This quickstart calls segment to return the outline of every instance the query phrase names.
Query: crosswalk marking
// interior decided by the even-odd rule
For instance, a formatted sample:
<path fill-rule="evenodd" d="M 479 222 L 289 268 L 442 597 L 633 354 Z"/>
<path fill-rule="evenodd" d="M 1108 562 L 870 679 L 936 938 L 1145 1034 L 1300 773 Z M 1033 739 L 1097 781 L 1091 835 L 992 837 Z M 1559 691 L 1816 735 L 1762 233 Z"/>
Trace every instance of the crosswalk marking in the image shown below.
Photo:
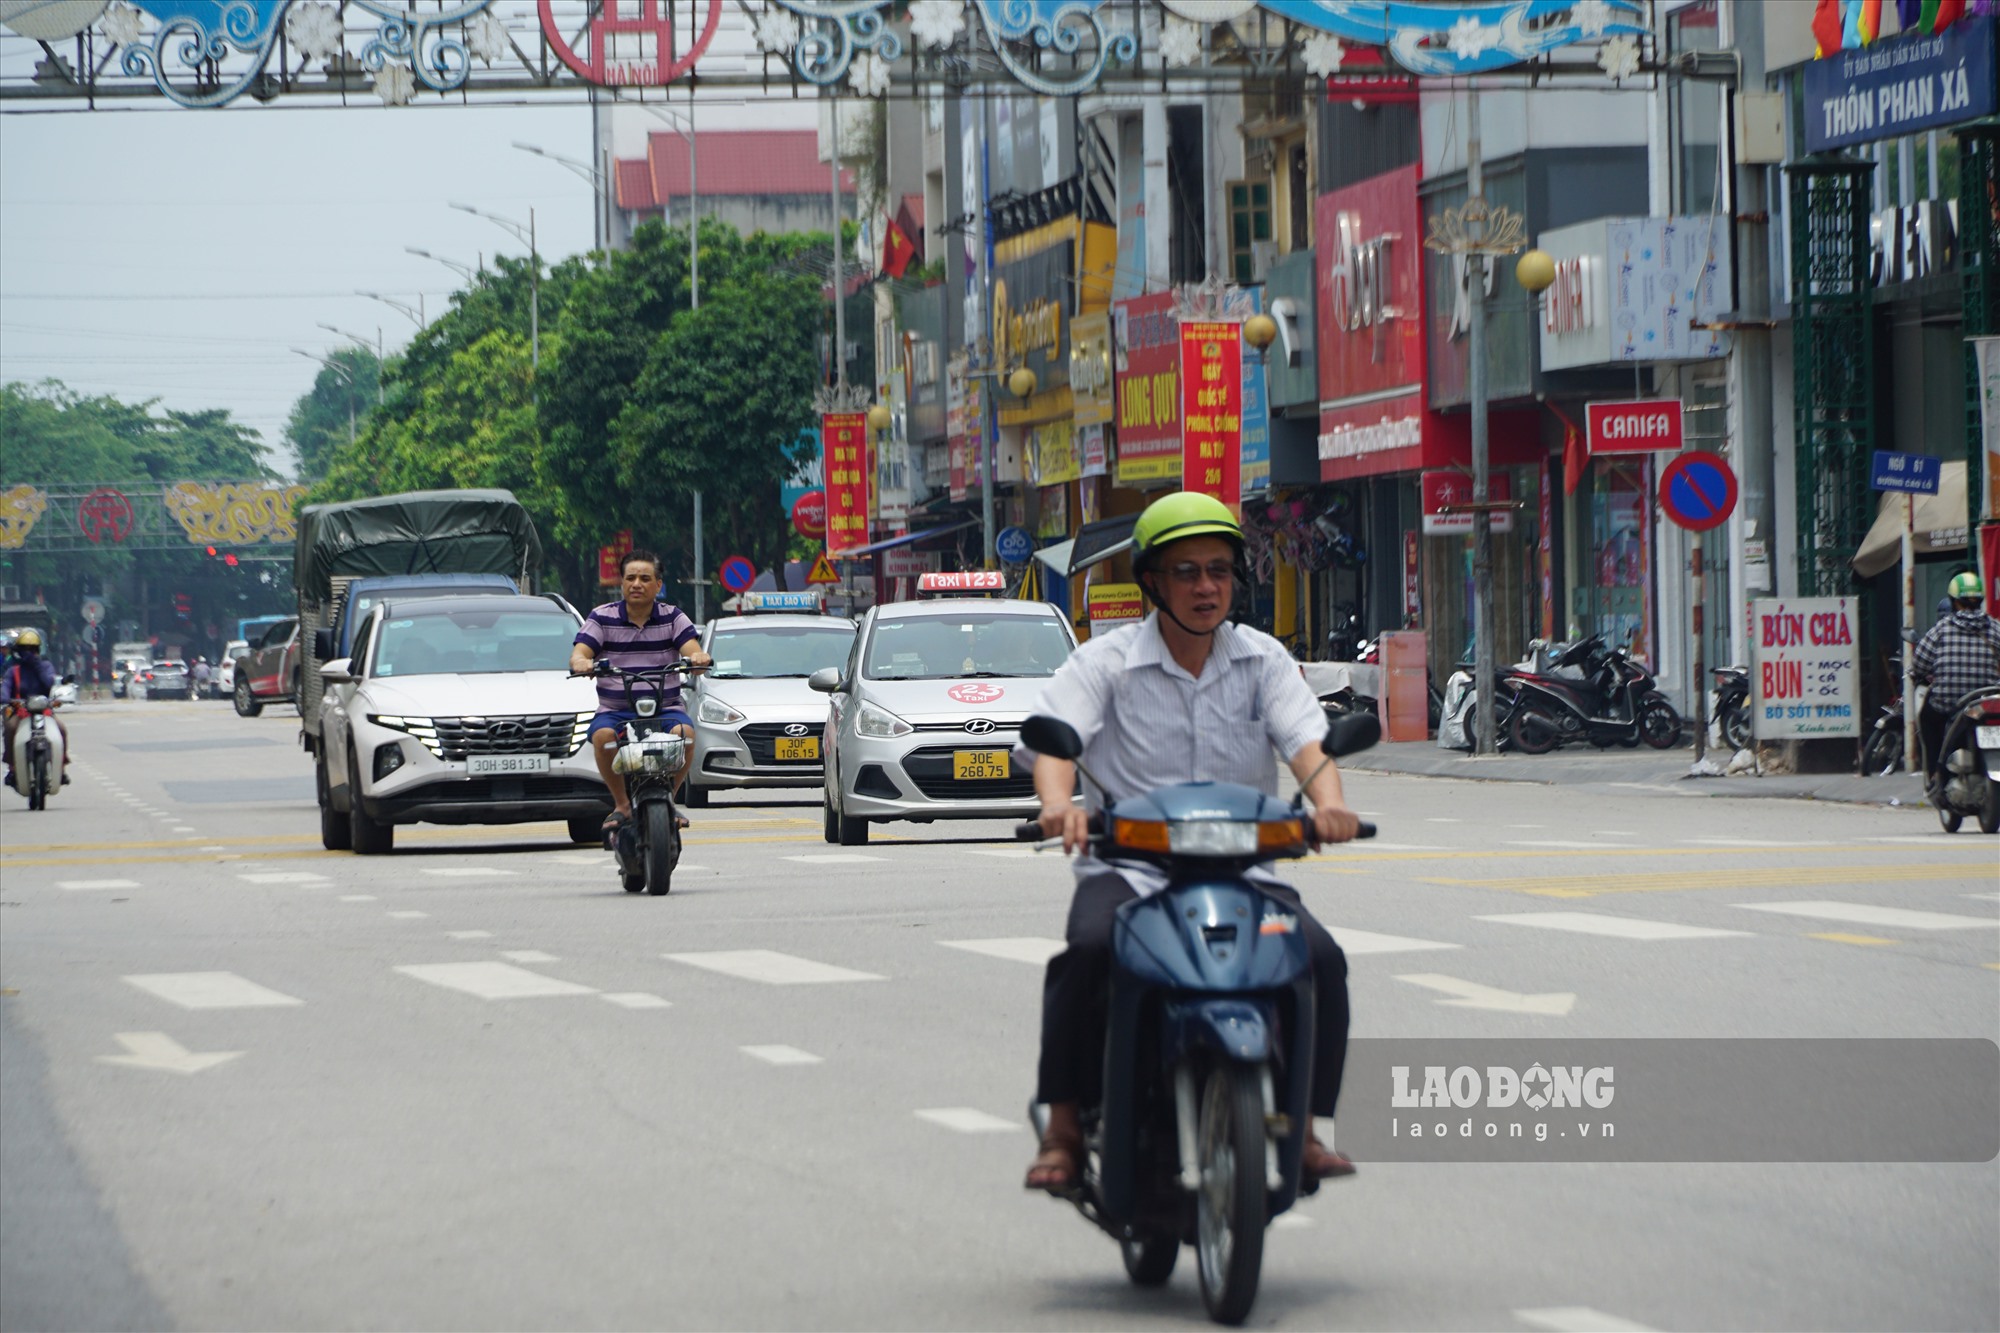
<path fill-rule="evenodd" d="M 1614 938 L 1642 941 L 1743 936 L 1749 932 L 1709 928 L 1584 912 L 1536 913 L 1476 916 L 1476 920 L 1519 926 L 1549 929 Z"/>
<path fill-rule="evenodd" d="M 1908 930 L 1944 930 L 1986 928 L 2000 928 L 1999 919 L 1831 901 L 1798 901 L 1794 902 L 1735 904 L 1744 909 Z"/>
<path fill-rule="evenodd" d="M 1551 1333 L 1654 1333 L 1651 1327 L 1587 1307 L 1548 1307 L 1532 1309 L 1518 1309 L 1513 1312 L 1518 1321 Z"/>
<path fill-rule="evenodd" d="M 741 950 L 662 955 L 667 959 L 746 980 L 775 985 L 816 984 L 884 980 L 880 975 L 843 968 L 770 950 Z"/>
<path fill-rule="evenodd" d="M 58 888 L 69 891 L 91 891 L 135 888 L 139 886 L 137 881 L 126 879 L 58 881 Z"/>
<path fill-rule="evenodd" d="M 255 884 L 299 884 L 328 882 L 327 877 L 316 873 L 303 871 L 271 871 L 267 872 L 240 873 L 235 877 L 242 881 Z"/>
<path fill-rule="evenodd" d="M 1033 847 L 1011 847 L 1007 848 L 966 848 L 971 854 L 998 858 L 1017 859 L 1032 858 L 1039 854 Z"/>
<path fill-rule="evenodd" d="M 671 1007 L 671 1003 L 663 998 L 649 993 L 636 992 L 601 993 L 600 998 L 610 1003 L 629 1009 L 655 1009 Z"/>
<path fill-rule="evenodd" d="M 887 858 L 857 853 L 824 853 L 786 856 L 780 859 L 792 862 L 807 864 L 855 864 L 881 862 Z"/>
<path fill-rule="evenodd" d="M 455 930 L 446 932 L 447 937 L 456 940 L 471 940 L 492 938 L 492 932 L 484 930 Z"/>
<path fill-rule="evenodd" d="M 1038 937 L 1013 937 L 1005 938 L 947 941 L 938 941 L 944 947 L 962 950 L 991 957 L 1041 966 L 1065 948 L 1065 941 Z"/>
<path fill-rule="evenodd" d="M 490 1000 L 595 994 L 594 988 L 546 976 L 506 963 L 488 961 L 399 966 L 393 970 L 430 984 Z"/>
<path fill-rule="evenodd" d="M 794 1047 L 783 1045 L 756 1045 L 740 1047 L 742 1052 L 754 1058 L 776 1066 L 804 1065 L 822 1063 L 822 1058 Z"/>
<path fill-rule="evenodd" d="M 131 975 L 122 978 L 128 983 L 161 999 L 190 1010 L 296 1006 L 305 1003 L 301 999 L 270 989 L 234 973 L 218 972 Z"/>
<path fill-rule="evenodd" d="M 1872 865 L 1853 863 L 1843 865 L 1778 867 L 1737 867 L 1724 870 L 1693 870 L 1609 872 L 1582 876 L 1531 876 L 1487 878 L 1426 877 L 1425 883 L 1504 890 L 1536 896 L 1570 899 L 1639 892 L 1695 890 L 1728 890 L 1852 883 L 1912 882 L 1965 879 L 1980 873 L 1981 868 L 1969 864 L 1929 863 L 1902 865 Z"/>
<path fill-rule="evenodd" d="M 520 873 L 515 869 L 472 866 L 470 867 L 451 867 L 423 868 L 420 873 L 438 877 L 476 877 L 511 876 Z"/>
<path fill-rule="evenodd" d="M 370 902 L 377 901 L 376 895 L 362 894 L 340 895 L 339 901 L 346 902 Z"/>
<path fill-rule="evenodd" d="M 409 909 L 411 910 L 398 910 L 387 912 L 388 916 L 393 919 L 428 919 L 429 913 L 419 910 Z"/>
<path fill-rule="evenodd" d="M 1003 1119 L 976 1108 L 955 1107 L 916 1110 L 914 1114 L 921 1119 L 961 1133 L 1018 1132 L 1022 1127 L 1020 1122 Z"/>
<path fill-rule="evenodd" d="M 540 950 L 513 950 L 511 951 L 502 951 L 501 956 L 509 961 L 517 963 L 546 963 L 558 961 L 557 957 Z"/>
<path fill-rule="evenodd" d="M 1324 923 L 1344 952 L 1350 956 L 1432 950 L 1458 949 L 1464 946 L 1455 943 L 1441 942 L 1366 931 Z"/>

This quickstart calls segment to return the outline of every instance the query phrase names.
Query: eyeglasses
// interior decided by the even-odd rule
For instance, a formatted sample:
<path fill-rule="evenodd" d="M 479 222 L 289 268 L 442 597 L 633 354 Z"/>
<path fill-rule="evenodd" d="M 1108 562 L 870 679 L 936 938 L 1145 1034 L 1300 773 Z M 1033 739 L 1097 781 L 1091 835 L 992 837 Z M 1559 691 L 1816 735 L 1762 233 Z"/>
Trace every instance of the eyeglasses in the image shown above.
<path fill-rule="evenodd" d="M 1205 579 L 1218 583 L 1229 583 L 1233 580 L 1234 568 L 1229 562 L 1218 560 L 1204 565 L 1191 562 L 1178 563 L 1167 567 L 1166 573 L 1173 582 L 1185 586 L 1192 586 Z"/>

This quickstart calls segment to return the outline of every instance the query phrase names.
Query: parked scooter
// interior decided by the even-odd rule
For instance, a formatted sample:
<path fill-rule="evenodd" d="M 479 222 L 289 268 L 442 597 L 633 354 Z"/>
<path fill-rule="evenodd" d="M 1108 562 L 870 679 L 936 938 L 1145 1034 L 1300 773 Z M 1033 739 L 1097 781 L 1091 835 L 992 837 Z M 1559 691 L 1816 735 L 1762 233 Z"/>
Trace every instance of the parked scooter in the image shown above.
<path fill-rule="evenodd" d="M 1740 666 L 1713 669 L 1716 690 L 1714 714 L 1723 740 L 1732 752 L 1750 747 L 1754 741 L 1749 698 L 1749 676 L 1747 668 Z"/>
<path fill-rule="evenodd" d="M 1632 749 L 1642 742 L 1656 749 L 1669 749 L 1680 742 L 1681 718 L 1670 702 L 1656 690 L 1654 676 L 1627 653 L 1607 646 L 1600 635 L 1593 635 L 1569 646 L 1555 659 L 1549 672 L 1521 677 L 1518 688 L 1519 700 L 1509 725 L 1515 747 L 1527 754 L 1543 754 L 1567 742 L 1585 740 L 1601 749 L 1616 744 Z"/>
<path fill-rule="evenodd" d="M 31 694 L 8 705 L 21 716 L 13 738 L 11 759 L 12 786 L 27 799 L 29 810 L 45 810 L 48 797 L 59 791 L 63 781 L 64 741 L 61 729 L 53 722 L 56 708 L 76 702 L 75 676 L 65 676 L 49 695 Z"/>
<path fill-rule="evenodd" d="M 1946 833 L 1956 833 L 1967 815 L 1974 817 L 1981 832 L 1991 835 L 2000 830 L 2000 686 L 1991 686 L 1970 692 L 1959 700 L 1942 742 L 1944 777 L 1930 779 L 1929 795 Z"/>
<path fill-rule="evenodd" d="M 1287 805 L 1248 787 L 1202 781 L 1112 799 L 1091 824 L 1091 846 L 1159 865 L 1169 876 L 1168 888 L 1120 907 L 1114 931 L 1102 1104 L 1084 1111 L 1086 1168 L 1070 1200 L 1084 1217 L 1120 1242 L 1128 1275 L 1138 1286 L 1162 1286 L 1171 1275 L 1182 1243 L 1196 1246 L 1201 1290 L 1211 1319 L 1233 1325 L 1246 1318 L 1258 1290 L 1265 1227 L 1301 1194 L 1301 1158 L 1310 1128 L 1309 1094 L 1315 1041 L 1312 960 L 1292 905 L 1262 893 L 1245 875 L 1254 865 L 1307 855 L 1302 798 Z M 1033 715 L 1022 725 L 1022 741 L 1038 753 L 1074 761 L 1084 748 L 1076 730 L 1057 719 Z M 1332 723 L 1322 749 L 1329 758 L 1366 749 L 1381 735 L 1375 717 L 1359 713 Z M 1016 828 L 1022 840 L 1042 839 L 1038 822 Z M 1045 1131 L 1043 1107 L 1033 1106 L 1037 1134 Z"/>
<path fill-rule="evenodd" d="M 1862 750 L 1861 769 L 1863 776 L 1883 776 L 1903 770 L 1906 752 L 1904 696 L 1899 693 L 1881 709 L 1872 725 Z M 1927 687 L 1918 685 L 1917 708 L 1921 712 L 1927 693 Z"/>
<path fill-rule="evenodd" d="M 631 819 L 619 827 L 611 843 L 625 892 L 667 895 L 683 847 L 672 789 L 682 768 L 690 741 L 666 729 L 659 716 L 670 676 L 685 676 L 697 669 L 683 663 L 623 671 L 601 660 L 591 672 L 573 674 L 614 676 L 622 681 L 636 719 L 627 723 L 612 768 L 625 779 L 633 813 Z"/>

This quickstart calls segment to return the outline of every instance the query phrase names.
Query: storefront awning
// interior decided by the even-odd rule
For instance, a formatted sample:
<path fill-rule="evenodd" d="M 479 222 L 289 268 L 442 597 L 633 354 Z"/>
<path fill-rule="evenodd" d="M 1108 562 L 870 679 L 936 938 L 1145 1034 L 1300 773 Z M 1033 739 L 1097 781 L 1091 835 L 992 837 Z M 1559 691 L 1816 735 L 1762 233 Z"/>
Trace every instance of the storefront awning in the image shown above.
<path fill-rule="evenodd" d="M 1129 548 L 1137 515 L 1126 515 L 1084 524 L 1075 537 L 1035 551 L 1035 556 L 1059 576 L 1068 577 L 1089 566 L 1110 558 Z"/>
<path fill-rule="evenodd" d="M 847 560 L 906 545 L 934 537 L 959 531 L 976 525 L 980 520 L 968 517 L 959 521 L 920 531 L 904 534 L 846 551 L 832 554 L 831 558 L 837 560 Z"/>
<path fill-rule="evenodd" d="M 1947 461 L 1942 464 L 1938 493 L 1914 496 L 1913 550 L 1918 555 L 1965 549 L 1967 545 L 1967 463 Z M 1905 496 L 1885 493 L 1880 503 L 1877 518 L 1864 538 L 1851 564 L 1860 577 L 1872 577 L 1895 566 L 1900 558 L 1900 543 L 1905 524 Z"/>

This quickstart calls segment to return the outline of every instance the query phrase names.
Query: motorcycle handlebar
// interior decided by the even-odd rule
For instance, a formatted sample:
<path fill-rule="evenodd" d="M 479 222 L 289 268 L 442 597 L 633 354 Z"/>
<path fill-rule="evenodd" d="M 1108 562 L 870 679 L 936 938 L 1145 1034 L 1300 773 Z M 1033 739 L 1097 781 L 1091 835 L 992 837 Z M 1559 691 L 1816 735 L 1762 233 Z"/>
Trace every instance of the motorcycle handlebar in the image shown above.
<path fill-rule="evenodd" d="M 1014 833 L 1015 839 L 1021 841 L 1041 841 L 1045 836 L 1039 822 L 1024 822 L 1016 826 Z M 1374 838 L 1377 834 L 1377 827 L 1369 822 L 1361 820 L 1356 835 L 1356 840 Z M 1093 835 L 1102 833 L 1101 815 L 1092 815 L 1090 821 L 1090 830 Z"/>

